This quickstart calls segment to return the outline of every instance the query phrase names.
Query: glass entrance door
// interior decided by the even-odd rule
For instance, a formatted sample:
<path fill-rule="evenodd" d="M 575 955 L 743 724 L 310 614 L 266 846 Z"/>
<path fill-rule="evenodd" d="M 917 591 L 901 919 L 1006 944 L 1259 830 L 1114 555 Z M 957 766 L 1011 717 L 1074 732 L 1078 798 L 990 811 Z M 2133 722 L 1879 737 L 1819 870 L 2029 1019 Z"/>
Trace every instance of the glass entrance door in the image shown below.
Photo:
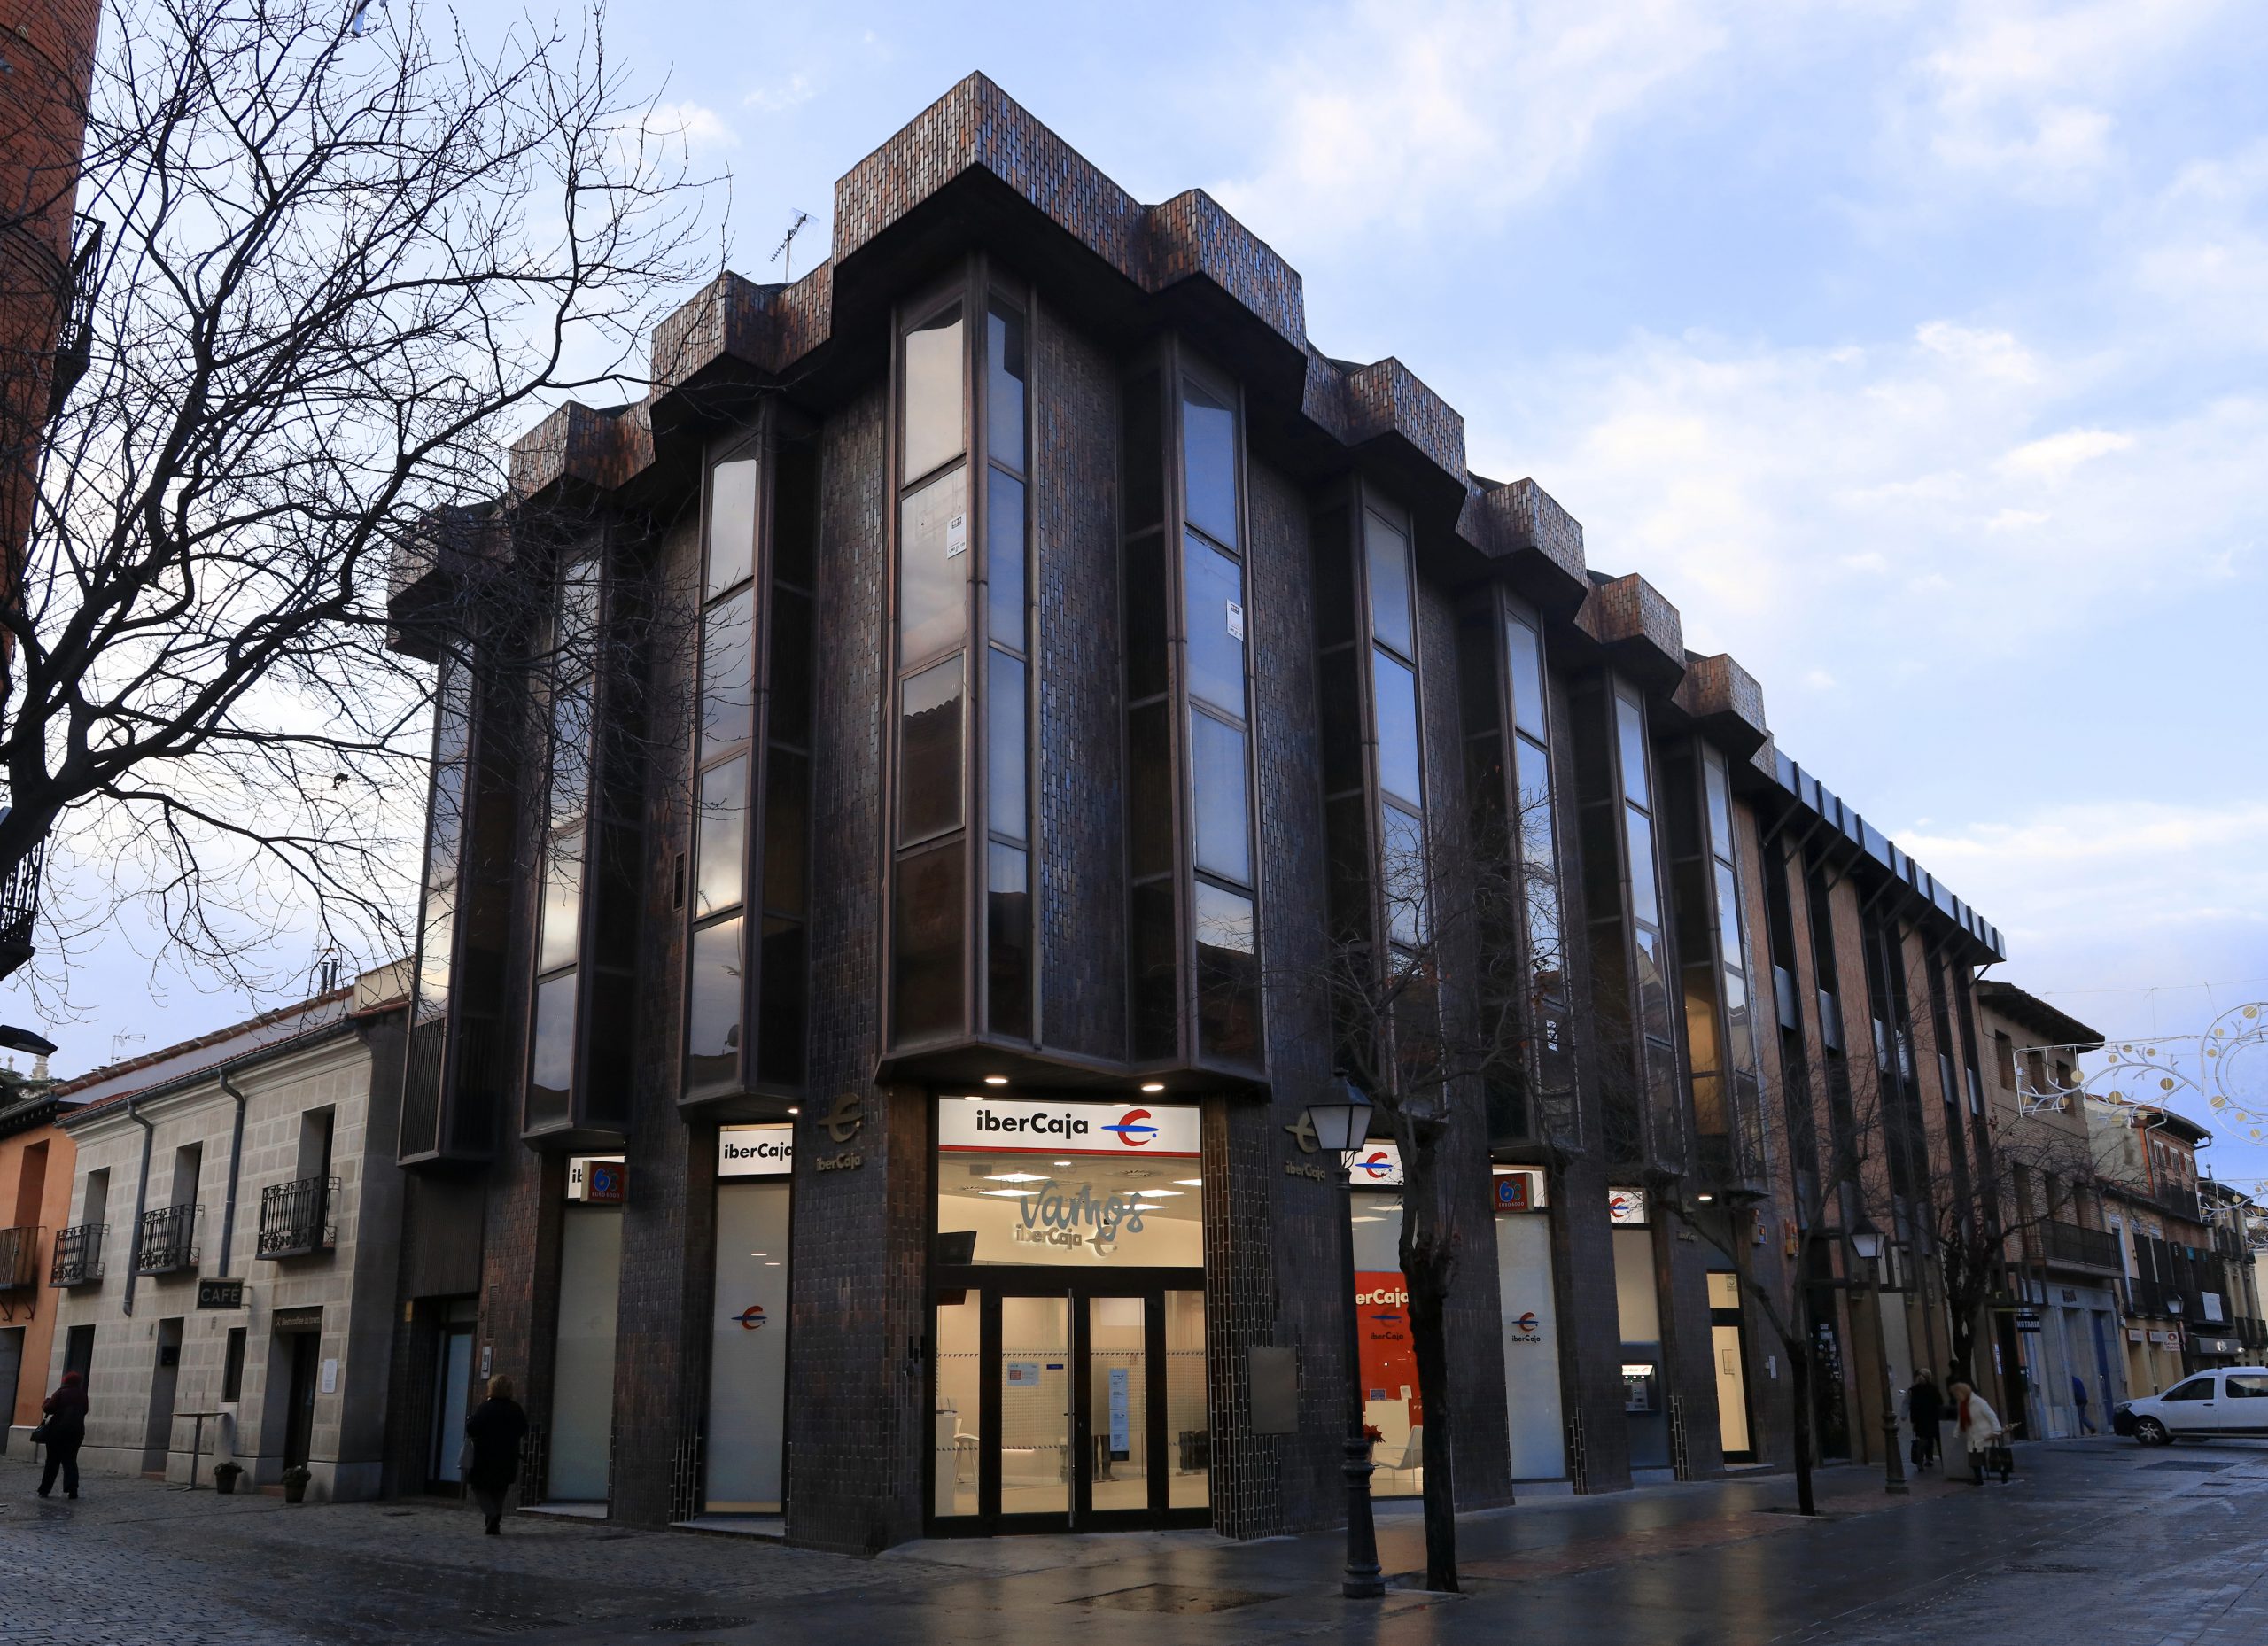
<path fill-rule="evenodd" d="M 1208 1523 L 1210 1439 L 1206 1413 L 1203 1293 L 1199 1277 L 1076 1277 L 992 1269 L 980 1276 L 984 1285 L 936 1288 L 931 1520 L 937 1533 L 1090 1530 Z"/>

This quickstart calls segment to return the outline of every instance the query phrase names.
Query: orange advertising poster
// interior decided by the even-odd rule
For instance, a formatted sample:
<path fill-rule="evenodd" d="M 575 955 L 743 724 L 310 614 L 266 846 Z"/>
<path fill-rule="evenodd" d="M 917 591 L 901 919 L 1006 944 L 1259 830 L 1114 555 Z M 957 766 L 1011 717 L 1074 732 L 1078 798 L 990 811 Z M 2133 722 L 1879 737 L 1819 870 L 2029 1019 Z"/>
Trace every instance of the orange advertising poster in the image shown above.
<path fill-rule="evenodd" d="M 1355 1295 L 1361 1371 L 1366 1400 L 1399 1400 L 1406 1387 L 1410 1393 L 1410 1424 L 1414 1428 L 1424 1421 L 1418 1394 L 1418 1379 L 1408 1317 L 1408 1293 L 1403 1276 L 1398 1271 L 1357 1271 Z"/>

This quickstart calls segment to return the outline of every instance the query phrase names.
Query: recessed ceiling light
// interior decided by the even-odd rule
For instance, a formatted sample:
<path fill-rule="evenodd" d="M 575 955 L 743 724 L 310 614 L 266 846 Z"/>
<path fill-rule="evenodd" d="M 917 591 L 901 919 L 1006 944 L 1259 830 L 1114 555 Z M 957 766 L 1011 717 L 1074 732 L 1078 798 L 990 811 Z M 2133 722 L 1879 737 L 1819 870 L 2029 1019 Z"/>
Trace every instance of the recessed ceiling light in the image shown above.
<path fill-rule="evenodd" d="M 786 1112 L 790 1115 L 796 1115 L 800 1114 L 800 1109 L 799 1106 L 789 1106 Z"/>
<path fill-rule="evenodd" d="M 771 1267 L 777 1267 L 782 1265 L 779 1260 L 771 1260 L 766 1262 L 765 1266 Z"/>
<path fill-rule="evenodd" d="M 1014 1198 L 1021 1200 L 1032 1197 L 1037 1191 L 1026 1188 L 986 1190 L 978 1192 L 981 1195 L 995 1198 Z"/>
<path fill-rule="evenodd" d="M 1145 1198 L 1179 1198 L 1182 1192 L 1176 1189 L 1164 1189 L 1145 1188 L 1133 1191 L 1136 1195 Z"/>
<path fill-rule="evenodd" d="M 1058 1160 L 1052 1162 L 1057 1168 L 1068 1168 L 1073 1163 L 1068 1160 Z"/>
<path fill-rule="evenodd" d="M 1153 1081 L 1143 1083 L 1140 1087 L 1140 1091 L 1146 1093 L 1154 1093 L 1162 1092 L 1165 1089 L 1164 1083 Z"/>
<path fill-rule="evenodd" d="M 983 1077 L 984 1083 L 990 1086 L 1004 1086 L 1008 1083 L 1008 1077 L 1001 1075 L 990 1075 Z"/>
<path fill-rule="evenodd" d="M 1174 1180 L 1177 1185 L 1184 1187 L 1201 1187 L 1202 1179 L 1185 1179 L 1184 1180 Z"/>
<path fill-rule="evenodd" d="M 1015 1171 L 1004 1174 L 990 1174 L 985 1180 L 998 1183 L 1024 1183 L 1046 1181 L 1041 1175 Z"/>

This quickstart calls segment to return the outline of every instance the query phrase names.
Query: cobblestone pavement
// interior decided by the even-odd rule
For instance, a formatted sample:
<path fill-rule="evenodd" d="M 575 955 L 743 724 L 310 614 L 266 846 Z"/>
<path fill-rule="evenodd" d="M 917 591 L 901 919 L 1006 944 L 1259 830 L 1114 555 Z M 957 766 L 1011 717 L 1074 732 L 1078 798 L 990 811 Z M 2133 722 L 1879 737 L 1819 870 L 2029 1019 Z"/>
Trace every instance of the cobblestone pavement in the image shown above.
<path fill-rule="evenodd" d="M 464 1508 L 434 1502 L 287 1506 L 274 1497 L 180 1494 L 144 1481 L 89 1476 L 78 1503 L 38 1500 L 21 1459 L 0 1459 L 0 1543 L 11 1581 L 0 1602 L 0 1642 L 61 1646 L 284 1646 L 512 1640 L 539 1646 L 675 1637 L 723 1642 L 966 1642 L 970 1646 L 1351 1640 L 1384 1646 L 1458 1646 L 1513 1640 L 1849 1646 L 1990 1642 L 1994 1646 L 2264 1646 L 2268 1631 L 2268 1446 L 2187 1447 L 2155 1452 L 2109 1440 L 2022 1448 L 2017 1481 L 1978 1489 L 1924 1476 L 1908 1498 L 1886 1497 L 1871 1470 L 1823 1471 L 1821 1520 L 1794 1518 L 1788 1479 L 1762 1475 L 1589 1498 L 1542 1500 L 1461 1522 L 1463 1596 L 1433 1596 L 1415 1588 L 1423 1535 L 1406 1506 L 1381 1507 L 1380 1556 L 1402 1585 L 1382 1603 L 1339 1599 L 1336 1534 L 1237 1546 L 1202 1533 L 923 1542 L 864 1562 L 757 1541 L 520 1516 L 491 1540 Z"/>

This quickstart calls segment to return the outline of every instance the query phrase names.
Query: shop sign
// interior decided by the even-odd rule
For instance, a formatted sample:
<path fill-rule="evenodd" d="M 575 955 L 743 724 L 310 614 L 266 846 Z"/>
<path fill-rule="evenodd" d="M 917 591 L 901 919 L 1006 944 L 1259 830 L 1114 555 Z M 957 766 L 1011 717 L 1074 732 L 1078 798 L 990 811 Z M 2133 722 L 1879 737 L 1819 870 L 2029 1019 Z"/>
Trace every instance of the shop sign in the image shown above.
<path fill-rule="evenodd" d="M 1348 1182 L 1357 1187 L 1401 1187 L 1405 1182 L 1402 1159 L 1397 1144 L 1391 1142 L 1369 1142 L 1349 1158 L 1345 1168 Z"/>
<path fill-rule="evenodd" d="M 1611 1188 L 1609 1192 L 1608 1208 L 1611 1223 L 1616 1225 L 1645 1225 L 1648 1222 L 1648 1209 L 1645 1191 L 1630 1188 Z"/>
<path fill-rule="evenodd" d="M 272 1321 L 273 1331 L 280 1333 L 321 1332 L 322 1324 L 322 1309 L 321 1306 L 311 1306 L 275 1310 Z"/>
<path fill-rule="evenodd" d="M 573 1156 L 569 1157 L 566 1197 L 569 1201 L 596 1204 L 623 1204 L 626 1190 L 626 1169 L 623 1154 Z"/>
<path fill-rule="evenodd" d="M 1043 1153 L 1053 1155 L 1197 1157 L 1202 1153 L 1196 1107 L 1084 1102 L 1045 1102 L 970 1097 L 939 1100 L 938 1146 L 941 1151 L 992 1153 Z"/>
<path fill-rule="evenodd" d="M 245 1282 L 240 1278 L 231 1279 L 200 1279 L 198 1285 L 197 1306 L 199 1309 L 234 1309 L 245 1307 L 244 1291 Z"/>
<path fill-rule="evenodd" d="M 1037 1363 L 1008 1363 L 1005 1369 L 1005 1386 L 1009 1388 L 1037 1389 L 1041 1384 L 1041 1368 Z"/>
<path fill-rule="evenodd" d="M 1493 1192 L 1495 1208 L 1501 1212 L 1540 1210 L 1545 1203 L 1542 1176 L 1540 1172 L 1525 1170 L 1500 1171 L 1493 1176 Z"/>
<path fill-rule="evenodd" d="M 792 1172 L 794 1161 L 794 1130 L 787 1124 L 720 1127 L 718 1134 L 718 1175 L 721 1179 L 785 1176 Z"/>

